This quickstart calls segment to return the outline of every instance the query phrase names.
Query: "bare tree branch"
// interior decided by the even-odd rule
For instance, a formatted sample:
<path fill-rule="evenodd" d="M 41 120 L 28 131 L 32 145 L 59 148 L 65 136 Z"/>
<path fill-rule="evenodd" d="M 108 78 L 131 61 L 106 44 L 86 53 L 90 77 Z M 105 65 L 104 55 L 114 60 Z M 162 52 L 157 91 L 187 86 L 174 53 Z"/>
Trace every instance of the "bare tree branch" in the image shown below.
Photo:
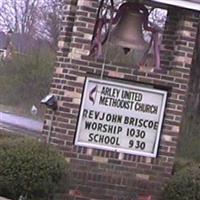
<path fill-rule="evenodd" d="M 36 23 L 39 18 L 37 13 L 39 10 L 40 3 L 38 3 L 42 1 L 38 0 L 2 0 L 2 2 L 0 6 L 0 28 L 4 30 L 9 27 L 9 28 L 13 29 L 14 32 L 19 33 L 25 33 L 31 35 L 36 35 L 35 31 L 36 29 L 37 23 Z"/>
<path fill-rule="evenodd" d="M 7 0 L 0 0 L 0 31 L 7 31 L 11 29 L 15 32 L 13 33 L 25 34 L 33 38 L 41 38 L 47 40 L 49 40 L 51 45 L 55 49 L 58 40 L 60 24 L 61 20 L 61 8 L 63 4 L 61 0 Z"/>

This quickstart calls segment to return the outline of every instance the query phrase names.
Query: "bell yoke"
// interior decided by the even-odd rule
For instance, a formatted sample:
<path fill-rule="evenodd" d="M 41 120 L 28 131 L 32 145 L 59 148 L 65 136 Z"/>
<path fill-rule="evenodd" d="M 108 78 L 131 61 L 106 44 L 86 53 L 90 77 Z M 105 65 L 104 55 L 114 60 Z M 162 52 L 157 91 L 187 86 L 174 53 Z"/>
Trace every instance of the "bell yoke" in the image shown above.
<path fill-rule="evenodd" d="M 145 61 L 146 61 L 147 55 L 152 45 L 154 50 L 154 60 L 155 68 L 160 69 L 160 61 L 158 35 L 161 30 L 148 21 L 148 17 L 150 13 L 146 7 L 143 4 L 134 2 L 126 2 L 121 4 L 117 11 L 114 7 L 113 1 L 111 0 L 111 6 L 107 6 L 106 11 L 103 7 L 103 0 L 102 0 L 99 7 L 98 14 L 94 30 L 92 42 L 90 52 L 90 54 L 94 54 L 98 57 L 102 57 L 102 46 L 106 43 L 109 38 L 111 43 L 115 45 L 120 46 L 123 48 L 125 55 L 132 49 L 143 50 L 144 54 L 139 64 L 140 65 L 144 65 Z M 151 39 L 149 44 L 144 40 L 142 30 L 143 29 L 152 33 Z M 108 18 L 108 13 L 110 13 Z M 108 36 L 110 35 L 110 39 Z"/>

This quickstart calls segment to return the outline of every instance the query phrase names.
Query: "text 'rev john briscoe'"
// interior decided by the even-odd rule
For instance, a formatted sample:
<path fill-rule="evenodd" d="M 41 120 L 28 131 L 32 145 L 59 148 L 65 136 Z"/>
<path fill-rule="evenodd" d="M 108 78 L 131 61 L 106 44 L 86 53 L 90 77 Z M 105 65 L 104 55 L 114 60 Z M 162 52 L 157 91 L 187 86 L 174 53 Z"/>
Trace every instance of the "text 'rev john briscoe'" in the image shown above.
<path fill-rule="evenodd" d="M 128 137 L 128 148 L 132 148 L 140 150 L 145 150 L 146 145 L 145 140 L 146 135 L 147 135 L 146 131 L 157 131 L 158 129 L 159 122 L 155 120 L 139 118 L 134 116 L 134 117 L 127 116 L 123 114 L 117 114 L 109 113 L 102 111 L 98 111 L 91 109 L 86 109 L 86 107 L 83 111 L 84 126 L 84 130 L 89 131 L 88 142 L 94 142 L 94 143 L 110 145 L 115 146 L 120 146 L 120 140 L 123 138 L 118 136 L 122 135 Z M 153 115 L 157 115 L 159 110 L 159 105 L 148 104 L 143 102 L 143 93 L 122 89 L 107 87 L 102 87 L 98 101 L 98 105 L 117 108 L 122 109 L 133 111 L 136 113 L 138 112 L 147 113 Z M 127 129 L 123 131 L 123 125 L 128 125 Z"/>

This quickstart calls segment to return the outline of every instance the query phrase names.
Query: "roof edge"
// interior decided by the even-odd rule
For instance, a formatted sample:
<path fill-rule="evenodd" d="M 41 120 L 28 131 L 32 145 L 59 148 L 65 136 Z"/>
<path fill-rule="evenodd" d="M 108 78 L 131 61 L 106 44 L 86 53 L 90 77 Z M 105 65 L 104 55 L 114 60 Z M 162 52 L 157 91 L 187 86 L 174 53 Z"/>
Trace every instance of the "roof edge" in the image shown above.
<path fill-rule="evenodd" d="M 165 4 L 171 5 L 184 8 L 190 9 L 198 11 L 200 11 L 200 1 L 199 3 L 191 2 L 184 0 L 150 0 L 152 1 Z"/>

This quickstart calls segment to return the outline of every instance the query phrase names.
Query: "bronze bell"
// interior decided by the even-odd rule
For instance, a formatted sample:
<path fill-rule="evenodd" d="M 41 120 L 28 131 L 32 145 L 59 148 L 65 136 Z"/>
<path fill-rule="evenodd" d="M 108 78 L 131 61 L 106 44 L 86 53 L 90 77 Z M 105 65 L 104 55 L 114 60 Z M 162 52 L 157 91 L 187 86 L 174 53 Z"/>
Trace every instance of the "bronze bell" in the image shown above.
<path fill-rule="evenodd" d="M 144 22 L 142 13 L 137 13 L 131 10 L 131 8 L 128 8 L 122 15 L 115 26 L 111 31 L 111 36 L 110 40 L 114 45 L 118 45 L 124 48 L 142 50 L 142 51 L 146 49 L 148 44 L 144 40 L 143 36 L 142 27 Z"/>

